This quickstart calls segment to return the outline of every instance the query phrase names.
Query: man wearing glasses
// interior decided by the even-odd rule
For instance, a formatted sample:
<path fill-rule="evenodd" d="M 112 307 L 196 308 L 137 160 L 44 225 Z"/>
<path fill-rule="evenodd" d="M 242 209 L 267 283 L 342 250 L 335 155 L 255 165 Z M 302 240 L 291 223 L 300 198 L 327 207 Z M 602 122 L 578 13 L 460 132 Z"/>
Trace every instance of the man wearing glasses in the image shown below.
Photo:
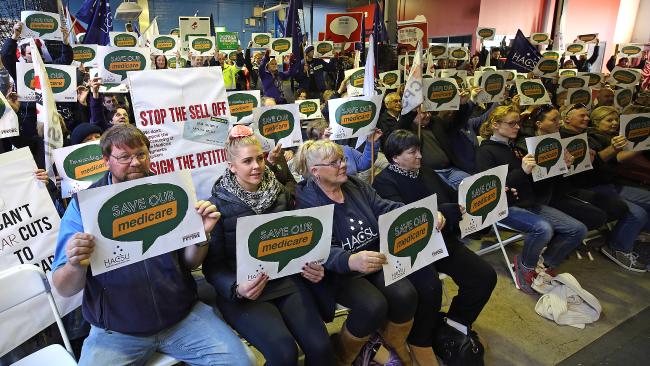
<path fill-rule="evenodd" d="M 94 276 L 88 266 L 88 261 L 94 250 L 95 245 L 93 233 L 84 233 L 78 202 L 75 195 L 62 220 L 52 269 L 54 285 L 63 296 L 72 296 L 83 290 L 82 310 L 84 317 L 91 325 L 91 331 L 83 346 L 79 365 L 142 365 L 157 351 L 192 365 L 250 365 L 242 343 L 224 322 L 216 316 L 212 308 L 198 301 L 196 285 L 190 271 L 201 264 L 207 253 L 208 246 L 201 243 Z M 110 185 L 150 176 L 149 142 L 145 135 L 134 126 L 126 124 L 109 128 L 101 138 L 100 144 L 108 172 L 89 188 Z M 210 232 L 218 220 L 220 215 L 208 201 L 198 201 L 197 212 L 201 215 L 206 233 Z"/>

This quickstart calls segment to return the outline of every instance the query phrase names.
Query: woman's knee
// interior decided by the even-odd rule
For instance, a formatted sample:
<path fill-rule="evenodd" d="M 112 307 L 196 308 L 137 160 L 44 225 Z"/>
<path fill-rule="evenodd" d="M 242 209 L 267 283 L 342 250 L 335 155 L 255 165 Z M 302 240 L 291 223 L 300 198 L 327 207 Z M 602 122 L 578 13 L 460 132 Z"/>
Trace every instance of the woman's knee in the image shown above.
<path fill-rule="evenodd" d="M 418 293 L 414 285 L 407 279 L 403 279 L 391 285 L 390 290 L 385 292 L 388 304 L 388 314 L 389 320 L 398 323 L 405 322 L 413 318 L 417 308 L 418 300 Z"/>
<path fill-rule="evenodd" d="M 260 349 L 266 361 L 266 365 L 271 366 L 297 365 L 298 359 L 298 348 L 293 338 L 285 338 L 280 340 L 276 339 L 264 349 Z"/>

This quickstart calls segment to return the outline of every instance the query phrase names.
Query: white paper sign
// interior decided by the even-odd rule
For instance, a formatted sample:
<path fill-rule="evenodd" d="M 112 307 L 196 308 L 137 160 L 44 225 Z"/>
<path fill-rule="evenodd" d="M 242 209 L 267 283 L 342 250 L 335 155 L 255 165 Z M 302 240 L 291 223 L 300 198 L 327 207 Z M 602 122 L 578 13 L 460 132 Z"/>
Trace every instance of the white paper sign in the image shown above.
<path fill-rule="evenodd" d="M 423 103 L 425 111 L 433 111 L 458 110 L 460 103 L 460 95 L 456 81 L 454 78 L 428 78 L 423 80 L 423 90 L 425 98 Z"/>
<path fill-rule="evenodd" d="M 97 45 L 87 44 L 81 44 L 72 46 L 73 52 L 73 60 L 82 63 L 84 67 L 93 68 L 98 67 L 97 60 Z"/>
<path fill-rule="evenodd" d="M 268 48 L 272 37 L 271 33 L 251 33 L 252 48 Z"/>
<path fill-rule="evenodd" d="M 547 33 L 532 33 L 529 38 L 529 40 L 532 45 L 549 44 L 550 39 L 550 35 Z"/>
<path fill-rule="evenodd" d="M 496 28 L 477 27 L 476 31 L 476 35 L 478 39 L 483 40 L 493 40 L 495 36 L 496 32 Z"/>
<path fill-rule="evenodd" d="M 563 148 L 571 154 L 574 158 L 573 164 L 568 167 L 568 172 L 563 176 L 570 176 L 584 171 L 593 169 L 589 148 L 587 133 L 583 133 L 578 135 L 562 139 L 561 141 Z"/>
<path fill-rule="evenodd" d="M 136 47 L 139 45 L 138 38 L 138 34 L 134 32 L 109 32 L 110 46 L 117 47 Z"/>
<path fill-rule="evenodd" d="M 618 53 L 617 57 L 621 58 L 625 57 L 632 58 L 638 58 L 642 56 L 644 45 L 642 44 L 627 43 L 625 44 L 620 44 Z"/>
<path fill-rule="evenodd" d="M 469 49 L 466 47 L 449 47 L 448 50 L 448 58 L 452 60 L 468 60 L 469 58 Z"/>
<path fill-rule="evenodd" d="M 76 145 L 68 146 L 54 150 L 54 155 L 56 167 L 59 175 L 62 179 L 61 186 L 61 193 L 63 198 L 69 198 L 75 193 L 88 188 L 94 182 L 101 178 L 108 169 L 104 161 L 99 141 L 93 141 Z"/>
<path fill-rule="evenodd" d="M 154 37 L 149 47 L 152 55 L 156 55 L 175 56 L 177 51 L 179 50 L 180 42 L 179 38 L 177 36 L 169 35 L 159 35 Z"/>
<path fill-rule="evenodd" d="M 213 36 L 190 36 L 188 40 L 189 47 L 189 51 L 195 56 L 214 56 L 215 52 L 215 40 Z"/>
<path fill-rule="evenodd" d="M 481 92 L 477 95 L 476 100 L 477 103 L 485 103 L 500 102 L 504 100 L 504 91 L 507 86 L 505 73 L 499 71 L 495 72 L 491 71 L 484 71 L 480 77 L 480 82 Z"/>
<path fill-rule="evenodd" d="M 347 86 L 347 96 L 351 97 L 363 95 L 363 87 L 365 75 L 365 67 L 360 67 L 344 71 L 344 78 L 348 79 Z"/>
<path fill-rule="evenodd" d="M 39 38 L 43 40 L 52 40 L 63 41 L 63 35 L 61 29 L 61 19 L 58 13 L 35 11 L 21 11 L 21 21 L 24 25 L 20 36 L 22 39 L 33 38 Z"/>
<path fill-rule="evenodd" d="M 97 58 L 99 71 L 99 75 L 102 79 L 103 84 L 115 84 L 126 83 L 126 76 L 128 71 L 139 71 L 151 69 L 151 61 L 149 48 L 143 47 L 119 47 L 97 46 Z M 159 89 L 156 94 L 161 94 Z"/>
<path fill-rule="evenodd" d="M 35 179 L 34 172 L 37 167 L 28 147 L 0 154 L 0 180 L 2 184 L 0 191 L 0 214 L 3 218 L 0 228 L 0 271 L 22 264 L 33 264 L 43 269 L 48 278 L 50 284 L 52 284 L 52 266 L 60 223 L 60 219 L 45 185 Z M 23 313 L 21 318 L 12 317 L 12 311 L 2 312 L 0 319 L 5 336 L 0 337 L 0 348 L 7 349 L 4 345 L 13 343 L 15 347 L 35 335 L 23 330 L 23 325 L 19 319 L 24 319 L 25 311 L 30 315 L 30 322 L 43 329 L 54 322 L 46 299 L 45 302 L 29 302 L 16 309 Z M 81 303 L 82 293 L 68 298 L 61 296 L 53 285 L 52 287 L 53 295 L 60 313 L 64 315 L 78 307 Z"/>
<path fill-rule="evenodd" d="M 195 210 L 196 196 L 189 171 L 181 171 L 162 175 L 156 175 L 101 187 L 81 191 L 77 194 L 85 233 L 94 234 L 96 246 L 89 262 L 94 276 L 194 244 L 205 242 L 206 238 L 201 217 Z"/>
<path fill-rule="evenodd" d="M 227 96 L 231 115 L 237 118 L 237 122 L 241 124 L 249 124 L 253 122 L 253 110 L 261 105 L 260 90 L 249 90 L 247 91 L 233 91 L 227 92 Z"/>
<path fill-rule="evenodd" d="M 333 42 L 329 41 L 319 41 L 314 43 L 314 57 L 317 58 L 329 58 L 334 56 L 334 47 Z"/>
<path fill-rule="evenodd" d="M 179 29 L 180 39 L 182 43 L 182 50 L 185 55 L 189 50 L 189 43 L 188 41 L 190 36 L 209 36 L 211 33 L 210 17 L 181 16 L 179 18 Z"/>
<path fill-rule="evenodd" d="M 458 202 L 465 207 L 466 212 L 459 223 L 461 231 L 461 238 L 487 227 L 499 221 L 508 216 L 508 203 L 505 189 L 506 185 L 506 178 L 508 171 L 508 165 L 502 165 L 463 179 L 459 186 L 458 193 Z"/>
<path fill-rule="evenodd" d="M 430 46 L 428 50 L 432 60 L 445 59 L 447 58 L 447 45 L 445 44 L 430 44 Z"/>
<path fill-rule="evenodd" d="M 280 143 L 283 148 L 298 146 L 302 145 L 302 133 L 300 127 L 300 118 L 297 104 L 284 104 L 280 105 L 270 106 L 256 108 L 253 114 L 253 120 L 255 124 L 255 128 L 260 134 L 263 139 L 267 140 L 267 143 L 274 146 Z"/>
<path fill-rule="evenodd" d="M 571 76 L 577 76 L 578 74 L 577 69 L 564 69 L 560 68 L 558 71 L 560 77 L 564 76 L 566 77 Z"/>
<path fill-rule="evenodd" d="M 630 87 L 634 86 L 638 84 L 641 78 L 641 74 L 637 69 L 629 68 L 623 68 L 616 66 L 612 71 L 607 81 L 608 83 L 625 87 Z"/>
<path fill-rule="evenodd" d="M 381 94 L 376 96 L 367 96 L 332 99 L 328 100 L 328 109 L 330 126 L 332 130 L 330 137 L 331 140 L 337 140 L 356 137 L 365 137 L 373 132 L 376 126 L 381 108 L 382 98 Z"/>
<path fill-rule="evenodd" d="M 442 234 L 436 230 L 437 214 L 437 197 L 435 194 L 401 207 L 379 216 L 378 222 L 380 239 L 380 252 L 386 255 L 387 263 L 383 267 L 385 285 L 387 286 L 438 260 L 448 256 L 447 249 Z"/>
<path fill-rule="evenodd" d="M 558 92 L 567 91 L 572 88 L 581 88 L 589 86 L 589 76 L 580 76 L 574 75 L 576 76 L 564 75 L 560 74 L 558 85 Z"/>
<path fill-rule="evenodd" d="M 445 78 L 453 78 L 456 80 L 456 84 L 461 88 L 465 87 L 467 84 L 467 70 L 446 69 L 442 69 L 436 77 Z"/>
<path fill-rule="evenodd" d="M 643 113 L 641 114 L 625 114 L 620 116 L 620 135 L 627 137 L 628 143 L 624 149 L 634 151 L 650 150 L 650 113 Z"/>
<path fill-rule="evenodd" d="M 516 79 L 515 81 L 517 92 L 520 97 L 520 105 L 533 105 L 550 104 L 550 98 L 541 80 L 537 79 Z"/>
<path fill-rule="evenodd" d="M 46 67 L 55 102 L 77 102 L 77 78 L 76 67 L 69 65 L 47 64 Z M 19 63 L 16 63 L 16 71 L 18 98 L 19 101 L 32 102 L 36 102 L 36 93 L 34 89 L 34 69 L 32 63 Z"/>
<path fill-rule="evenodd" d="M 532 171 L 532 177 L 535 182 L 540 180 L 567 173 L 568 169 L 564 160 L 564 149 L 561 143 L 561 138 L 559 132 L 549 134 L 540 136 L 529 137 L 525 139 L 528 152 L 534 155 L 536 163 Z"/>
<path fill-rule="evenodd" d="M 291 53 L 292 51 L 292 37 L 286 37 L 284 38 L 271 38 L 269 45 L 269 47 L 271 50 L 271 56 L 275 56 L 278 60 L 279 63 L 282 63 L 280 58 Z"/>
<path fill-rule="evenodd" d="M 145 133 L 151 142 L 151 166 L 154 173 L 159 174 L 186 169 L 191 170 L 198 197 L 204 199 L 210 197 L 212 186 L 216 178 L 222 174 L 226 166 L 225 149 L 211 144 L 185 138 L 185 124 L 211 123 L 213 117 L 226 119 L 230 116 L 221 68 L 217 67 L 202 67 L 198 68 L 151 70 L 129 73 L 130 87 L 137 127 Z"/>
<path fill-rule="evenodd" d="M 0 94 L 0 138 L 4 138 L 11 137 L 19 135 L 19 128 L 18 119 L 17 115 L 5 97 L 1 92 Z"/>
<path fill-rule="evenodd" d="M 379 79 L 383 84 L 385 88 L 390 89 L 397 89 L 401 84 L 401 74 L 399 70 L 390 71 L 379 73 Z"/>
<path fill-rule="evenodd" d="M 622 112 L 623 109 L 632 103 L 634 91 L 633 88 L 627 88 L 623 87 L 614 91 L 614 107 L 618 109 L 619 112 Z"/>
<path fill-rule="evenodd" d="M 558 72 L 559 68 L 558 61 L 553 58 L 541 58 L 535 66 L 533 73 L 534 75 L 545 78 L 550 78 L 557 79 L 559 76 Z"/>
<path fill-rule="evenodd" d="M 327 205 L 318 207 L 267 214 L 241 217 L 237 218 L 236 239 L 237 283 L 241 284 L 254 279 L 263 273 L 268 275 L 270 280 L 302 272 L 302 268 L 306 263 L 315 262 L 322 264 L 326 261 L 330 253 L 333 221 L 334 205 Z"/>
<path fill-rule="evenodd" d="M 599 88 L 600 87 L 603 80 L 603 74 L 601 73 L 589 72 L 577 72 L 577 76 L 585 76 L 589 77 L 589 85 L 587 86 Z"/>
<path fill-rule="evenodd" d="M 301 120 L 308 120 L 313 119 L 322 118 L 322 115 L 320 107 L 320 99 L 307 99 L 305 100 L 297 100 L 294 102 L 298 105 L 298 109 L 299 115 Z"/>
<path fill-rule="evenodd" d="M 588 49 L 588 47 L 586 43 L 582 42 L 576 42 L 568 45 L 567 46 L 565 52 L 566 56 L 577 56 L 581 54 L 586 54 Z"/>
<path fill-rule="evenodd" d="M 590 87 L 585 87 L 581 88 L 572 88 L 568 89 L 567 94 L 564 105 L 579 104 L 584 104 L 588 110 L 591 110 L 592 104 L 592 91 Z"/>

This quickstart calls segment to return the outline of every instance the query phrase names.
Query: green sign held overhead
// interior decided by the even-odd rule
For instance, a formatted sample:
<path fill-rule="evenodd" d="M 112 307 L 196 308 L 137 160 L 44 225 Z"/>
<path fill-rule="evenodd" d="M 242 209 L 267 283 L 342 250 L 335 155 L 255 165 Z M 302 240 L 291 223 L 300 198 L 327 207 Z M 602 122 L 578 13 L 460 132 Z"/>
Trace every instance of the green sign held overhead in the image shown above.
<path fill-rule="evenodd" d="M 276 144 L 281 139 L 290 136 L 294 129 L 295 122 L 293 114 L 289 111 L 281 109 L 269 109 L 262 113 L 259 117 L 258 123 L 260 132 L 263 137 L 274 140 Z"/>
<path fill-rule="evenodd" d="M 49 15 L 45 14 L 32 14 L 26 17 L 25 22 L 26 27 L 35 32 L 38 33 L 39 37 L 43 37 L 44 35 L 56 32 L 59 27 L 59 21 L 55 18 Z"/>
<path fill-rule="evenodd" d="M 374 119 L 377 112 L 376 104 L 371 101 L 361 100 L 353 100 L 341 104 L 337 109 L 335 113 L 335 117 L 338 124 L 344 127 L 353 129 L 353 133 L 355 133 L 360 129 L 369 125 Z"/>

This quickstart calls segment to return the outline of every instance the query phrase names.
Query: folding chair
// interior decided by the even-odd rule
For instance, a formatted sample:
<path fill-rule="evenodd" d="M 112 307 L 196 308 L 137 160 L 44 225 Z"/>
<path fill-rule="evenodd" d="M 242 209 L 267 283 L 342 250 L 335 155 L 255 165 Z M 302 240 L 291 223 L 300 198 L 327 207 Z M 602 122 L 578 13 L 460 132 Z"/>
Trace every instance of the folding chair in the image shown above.
<path fill-rule="evenodd" d="M 30 317 L 30 312 L 17 310 L 24 310 L 26 302 L 34 303 L 46 296 L 53 317 L 61 334 L 65 347 L 57 344 L 51 345 L 39 350 L 13 364 L 18 366 L 41 365 L 59 365 L 64 366 L 77 364 L 74 358 L 71 346 L 52 295 L 50 286 L 44 273 L 37 265 L 23 264 L 0 272 L 0 287 L 3 292 L 0 298 L 0 314 L 6 314 L 10 313 L 12 317 L 21 317 L 21 335 L 30 332 L 32 336 L 41 331 L 38 321 L 34 323 Z M 0 342 L 0 356 L 5 354 L 28 339 L 17 338 Z M 3 330 L 5 337 L 9 338 L 14 329 Z"/>
<path fill-rule="evenodd" d="M 513 242 L 523 239 L 523 234 L 519 233 L 505 240 L 506 241 L 502 240 L 498 228 L 499 226 L 512 231 L 516 231 L 516 230 L 503 224 L 499 222 L 492 225 L 494 231 L 498 242 L 490 246 L 482 249 L 476 252 L 480 256 L 494 251 L 500 248 L 516 288 L 519 289 L 513 268 L 513 264 L 511 263 L 507 254 L 505 250 L 505 246 Z"/>

